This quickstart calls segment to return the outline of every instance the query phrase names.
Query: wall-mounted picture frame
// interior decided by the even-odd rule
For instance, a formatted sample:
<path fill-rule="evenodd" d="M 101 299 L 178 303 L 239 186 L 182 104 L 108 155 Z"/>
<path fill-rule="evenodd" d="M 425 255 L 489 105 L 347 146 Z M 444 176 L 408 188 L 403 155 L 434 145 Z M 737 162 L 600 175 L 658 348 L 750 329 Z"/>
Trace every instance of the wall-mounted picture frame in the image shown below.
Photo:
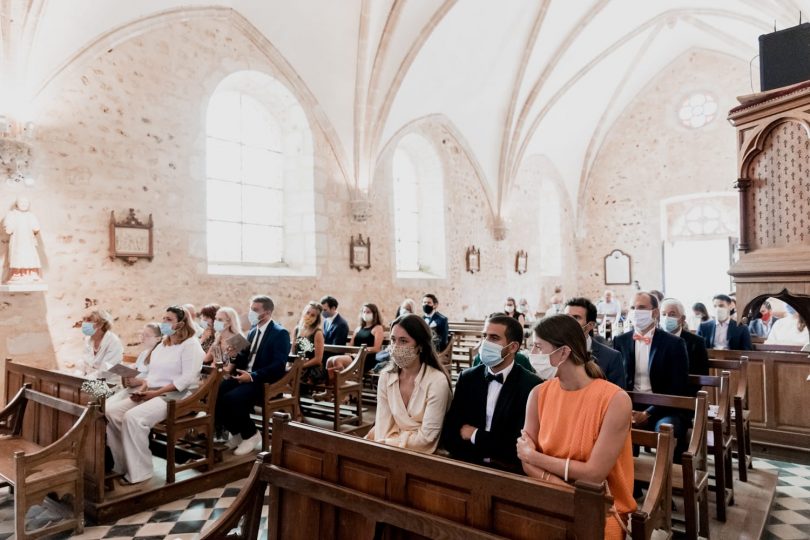
<path fill-rule="evenodd" d="M 119 257 L 129 264 L 134 264 L 138 259 L 143 258 L 150 260 L 154 259 L 153 234 L 153 225 L 152 214 L 149 214 L 147 222 L 143 223 L 136 217 L 134 209 L 130 208 L 126 217 L 117 222 L 113 210 L 110 215 L 109 232 L 110 241 L 109 254 L 111 261 Z"/>
<path fill-rule="evenodd" d="M 604 281 L 606 285 L 628 285 L 632 283 L 631 264 L 631 256 L 618 249 L 614 249 L 609 254 L 604 257 Z"/>
<path fill-rule="evenodd" d="M 468 247 L 466 253 L 466 271 L 472 274 L 480 272 L 480 250 L 473 245 Z"/>
<path fill-rule="evenodd" d="M 523 274 L 527 272 L 527 262 L 528 256 L 527 252 L 523 250 L 519 250 L 516 254 L 515 263 L 515 271 L 519 274 Z"/>
<path fill-rule="evenodd" d="M 350 268 L 360 271 L 371 268 L 370 259 L 370 239 L 363 239 L 362 234 L 359 234 L 356 239 L 353 235 L 350 242 Z"/>

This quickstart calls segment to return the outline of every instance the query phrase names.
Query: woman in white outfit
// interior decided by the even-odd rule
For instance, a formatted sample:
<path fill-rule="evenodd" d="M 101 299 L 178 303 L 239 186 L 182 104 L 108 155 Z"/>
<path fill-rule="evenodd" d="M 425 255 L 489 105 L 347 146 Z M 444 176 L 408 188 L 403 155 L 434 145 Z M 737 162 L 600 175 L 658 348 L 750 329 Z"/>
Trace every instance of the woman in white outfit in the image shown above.
<path fill-rule="evenodd" d="M 118 336 L 111 331 L 113 319 L 110 313 L 104 310 L 92 310 L 84 317 L 81 329 L 85 337 L 85 350 L 81 367 L 82 373 L 86 376 L 94 378 L 111 377 L 106 372 L 113 366 L 121 362 L 123 358 L 123 346 Z"/>
<path fill-rule="evenodd" d="M 166 399 L 178 399 L 188 394 L 190 389 L 197 386 L 204 354 L 199 341 L 195 338 L 195 328 L 191 323 L 191 316 L 183 307 L 174 306 L 166 309 L 160 328 L 164 340 L 151 351 L 148 372 L 140 391 L 132 394 L 130 398 L 114 402 L 108 406 L 105 414 L 107 418 L 107 441 L 114 459 L 114 472 L 124 473 L 124 483 L 137 483 L 150 479 L 153 474 L 152 457 L 149 448 L 149 432 L 154 425 L 166 418 L 167 410 Z"/>

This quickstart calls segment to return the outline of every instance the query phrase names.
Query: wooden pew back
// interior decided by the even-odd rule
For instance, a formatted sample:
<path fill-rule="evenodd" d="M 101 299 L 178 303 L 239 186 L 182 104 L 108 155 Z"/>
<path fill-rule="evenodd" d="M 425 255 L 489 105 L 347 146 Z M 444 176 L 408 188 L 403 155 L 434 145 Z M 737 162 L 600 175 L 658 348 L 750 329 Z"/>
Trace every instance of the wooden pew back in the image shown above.
<path fill-rule="evenodd" d="M 631 515 L 632 540 L 649 540 L 656 529 L 664 531 L 668 535 L 672 534 L 671 506 L 672 502 L 672 467 L 675 444 L 672 425 L 663 424 L 659 433 L 636 429 L 631 430 L 633 444 L 656 449 L 656 457 L 652 472 L 652 478 L 642 505 Z"/>

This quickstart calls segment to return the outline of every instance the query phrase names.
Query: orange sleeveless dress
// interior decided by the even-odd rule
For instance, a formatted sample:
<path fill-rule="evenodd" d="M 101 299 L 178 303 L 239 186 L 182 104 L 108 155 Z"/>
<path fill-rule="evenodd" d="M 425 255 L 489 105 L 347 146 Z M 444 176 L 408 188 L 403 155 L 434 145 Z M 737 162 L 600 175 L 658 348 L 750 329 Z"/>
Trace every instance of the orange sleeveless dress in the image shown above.
<path fill-rule="evenodd" d="M 575 391 L 564 390 L 560 385 L 559 379 L 555 377 L 542 384 L 539 388 L 538 399 L 539 431 L 537 438 L 539 449 L 544 454 L 564 459 L 569 458 L 584 462 L 588 460 L 598 437 L 609 403 L 615 394 L 624 390 L 603 379 L 596 379 L 583 388 Z M 609 473 L 606 480 L 609 492 L 614 497 L 614 505 L 626 528 L 629 515 L 637 506 L 633 496 L 634 470 L 631 433 L 628 427 L 626 439 L 615 465 Z M 606 521 L 605 539 L 623 540 L 626 536 L 616 514 L 609 514 Z"/>

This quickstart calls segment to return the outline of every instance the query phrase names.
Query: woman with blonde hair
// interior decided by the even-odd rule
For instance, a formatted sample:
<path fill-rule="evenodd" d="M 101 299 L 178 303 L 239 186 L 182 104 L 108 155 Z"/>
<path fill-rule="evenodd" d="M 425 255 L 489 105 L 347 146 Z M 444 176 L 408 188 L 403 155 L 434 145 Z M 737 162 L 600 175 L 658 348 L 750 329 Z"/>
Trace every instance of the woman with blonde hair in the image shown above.
<path fill-rule="evenodd" d="M 215 338 L 204 359 L 204 364 L 210 364 L 213 362 L 221 362 L 225 361 L 228 348 L 228 339 L 238 334 L 244 336 L 238 314 L 234 308 L 228 307 L 221 307 L 216 312 L 213 323 L 213 329 L 215 333 Z"/>
<path fill-rule="evenodd" d="M 578 322 L 568 315 L 554 315 L 541 320 L 534 328 L 535 339 L 532 351 L 532 363 L 545 363 L 556 369 L 556 375 L 532 390 L 528 399 L 524 427 L 517 442 L 517 453 L 527 475 L 546 481 L 567 483 L 582 479 L 596 485 L 606 481 L 615 503 L 606 519 L 605 539 L 624 539 L 629 516 L 637 507 L 633 495 L 634 469 L 630 429 L 632 414 L 631 400 L 624 390 L 608 381 L 587 349 L 586 339 Z"/>
<path fill-rule="evenodd" d="M 304 308 L 298 323 L 294 330 L 290 354 L 295 356 L 303 355 L 306 359 L 303 365 L 302 381 L 306 384 L 315 385 L 324 383 L 327 378 L 326 371 L 323 364 L 324 339 L 321 316 L 322 306 L 314 301 L 310 301 Z"/>
<path fill-rule="evenodd" d="M 95 378 L 102 377 L 110 377 L 105 373 L 113 366 L 122 362 L 123 356 L 123 346 L 118 336 L 111 331 L 113 324 L 113 318 L 107 310 L 95 309 L 86 314 L 83 318 L 81 329 L 85 337 L 85 350 L 81 367 L 84 375 Z"/>

